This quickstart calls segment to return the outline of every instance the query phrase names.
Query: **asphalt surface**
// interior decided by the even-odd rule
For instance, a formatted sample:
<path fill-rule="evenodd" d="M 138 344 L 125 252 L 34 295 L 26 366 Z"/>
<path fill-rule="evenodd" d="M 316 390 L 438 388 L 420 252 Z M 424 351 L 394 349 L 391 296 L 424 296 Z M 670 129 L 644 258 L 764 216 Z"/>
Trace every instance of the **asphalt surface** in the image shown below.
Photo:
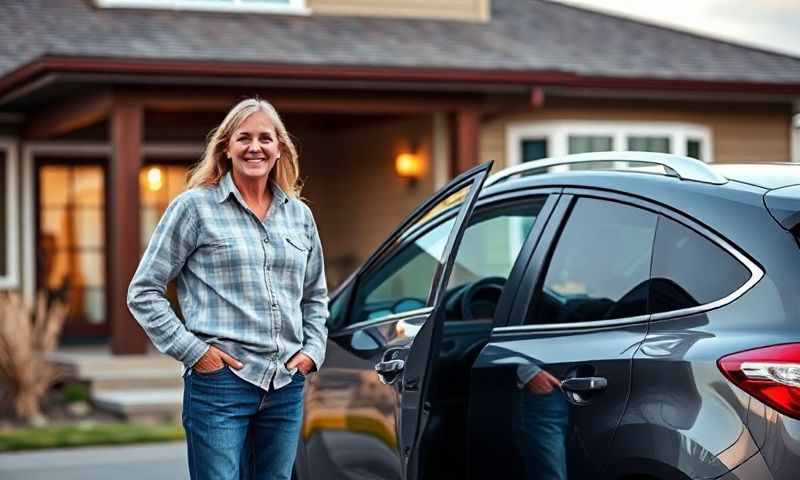
<path fill-rule="evenodd" d="M 30 452 L 0 454 L 0 480 L 108 480 L 165 480 L 188 479 L 185 442 L 138 445 L 130 445 L 114 447 L 95 447 L 71 449 L 59 449 Z"/>

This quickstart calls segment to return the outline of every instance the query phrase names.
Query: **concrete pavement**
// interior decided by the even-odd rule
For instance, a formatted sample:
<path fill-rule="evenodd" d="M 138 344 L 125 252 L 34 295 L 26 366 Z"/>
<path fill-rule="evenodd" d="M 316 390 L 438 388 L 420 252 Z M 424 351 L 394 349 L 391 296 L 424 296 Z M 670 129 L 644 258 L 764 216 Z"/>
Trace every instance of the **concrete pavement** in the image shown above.
<path fill-rule="evenodd" d="M 165 480 L 188 479 L 188 473 L 185 442 L 131 445 L 109 447 L 93 447 L 70 449 L 57 449 L 28 452 L 0 454 L 0 480 L 108 480 Z"/>

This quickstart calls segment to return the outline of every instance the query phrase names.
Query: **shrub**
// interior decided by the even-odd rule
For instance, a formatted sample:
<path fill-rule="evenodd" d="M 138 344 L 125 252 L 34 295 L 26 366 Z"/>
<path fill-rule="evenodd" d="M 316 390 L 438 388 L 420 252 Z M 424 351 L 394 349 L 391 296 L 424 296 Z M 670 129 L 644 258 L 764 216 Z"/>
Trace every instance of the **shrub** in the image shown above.
<path fill-rule="evenodd" d="M 34 423 L 43 421 L 40 405 L 41 399 L 58 376 L 57 368 L 47 360 L 46 356 L 56 348 L 67 312 L 66 308 L 61 302 L 54 302 L 49 305 L 43 292 L 37 296 L 35 308 L 25 304 L 20 295 L 12 292 L 0 293 L 0 377 L 4 382 L 12 399 L 16 415 L 26 421 Z"/>

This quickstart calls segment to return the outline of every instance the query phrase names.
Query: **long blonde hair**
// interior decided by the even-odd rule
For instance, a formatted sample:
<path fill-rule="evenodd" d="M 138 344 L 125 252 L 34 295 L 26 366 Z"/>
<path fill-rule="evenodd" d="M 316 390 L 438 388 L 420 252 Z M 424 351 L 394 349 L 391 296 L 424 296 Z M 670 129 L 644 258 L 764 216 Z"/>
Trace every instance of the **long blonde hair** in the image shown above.
<path fill-rule="evenodd" d="M 268 102 L 259 98 L 249 98 L 238 103 L 230 110 L 220 125 L 210 132 L 203 156 L 200 162 L 189 171 L 187 189 L 203 186 L 210 187 L 218 185 L 219 181 L 232 168 L 231 161 L 225 154 L 232 134 L 250 115 L 258 111 L 264 112 L 271 121 L 275 129 L 279 143 L 280 157 L 271 171 L 269 177 L 274 182 L 291 198 L 299 198 L 302 186 L 299 180 L 299 168 L 297 151 L 276 109 Z"/>

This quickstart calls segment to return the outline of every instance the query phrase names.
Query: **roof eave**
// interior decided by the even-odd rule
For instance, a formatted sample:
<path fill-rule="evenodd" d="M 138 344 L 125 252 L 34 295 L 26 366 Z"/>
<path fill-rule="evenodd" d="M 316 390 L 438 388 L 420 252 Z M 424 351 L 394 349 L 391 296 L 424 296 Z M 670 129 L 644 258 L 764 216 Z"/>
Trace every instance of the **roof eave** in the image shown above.
<path fill-rule="evenodd" d="M 0 78 L 0 96 L 29 81 L 47 73 L 89 73 L 130 74 L 152 76 L 166 75 L 177 76 L 264 77 L 289 79 L 350 80 L 373 81 L 377 83 L 405 81 L 412 82 L 482 84 L 509 84 L 607 89 L 632 89 L 657 91 L 739 93 L 800 96 L 800 83 L 779 83 L 693 79 L 674 79 L 651 77 L 625 77 L 586 75 L 558 71 L 504 70 L 488 70 L 452 68 L 338 65 L 310 65 L 181 60 L 128 59 L 89 57 L 43 56 Z"/>

